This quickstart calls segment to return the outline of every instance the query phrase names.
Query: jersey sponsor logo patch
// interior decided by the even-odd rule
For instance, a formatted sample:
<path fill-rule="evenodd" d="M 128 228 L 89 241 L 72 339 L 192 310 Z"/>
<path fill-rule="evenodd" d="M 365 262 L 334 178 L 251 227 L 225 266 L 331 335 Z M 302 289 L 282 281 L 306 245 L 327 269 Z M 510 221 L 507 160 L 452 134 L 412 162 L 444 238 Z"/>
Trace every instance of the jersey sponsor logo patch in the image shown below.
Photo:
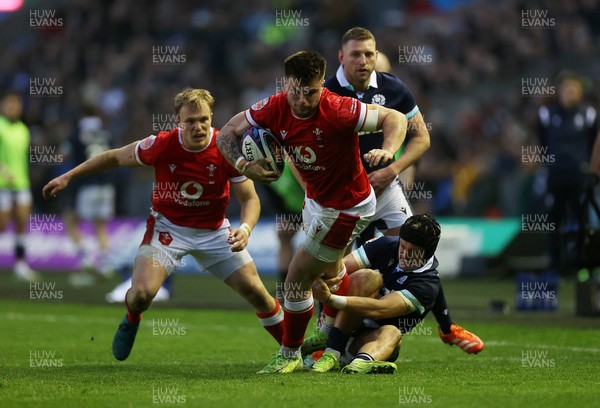
<path fill-rule="evenodd" d="M 288 133 L 289 132 L 285 130 L 281 130 L 281 133 L 280 131 L 282 139 L 285 139 Z"/>
<path fill-rule="evenodd" d="M 159 231 L 158 238 L 159 241 L 162 245 L 167 246 L 173 241 L 173 239 L 171 235 L 168 231 Z"/>
<path fill-rule="evenodd" d="M 384 106 L 386 102 L 386 98 L 381 94 L 374 94 L 371 100 L 372 105 L 373 104 L 380 105 L 380 106 Z"/>
<path fill-rule="evenodd" d="M 251 106 L 251 109 L 256 111 L 262 109 L 269 101 L 270 97 L 267 97 L 257 102 Z"/>
<path fill-rule="evenodd" d="M 181 187 L 180 192 L 183 197 L 190 200 L 196 200 L 201 196 L 203 192 L 203 186 L 196 182 L 189 181 L 184 183 Z"/>
<path fill-rule="evenodd" d="M 155 135 L 152 135 L 144 139 L 140 142 L 140 147 L 142 150 L 146 150 L 148 149 L 154 144 L 156 137 Z"/>
<path fill-rule="evenodd" d="M 169 168 L 171 173 L 173 173 L 175 170 L 177 166 L 176 164 L 169 164 Z"/>
<path fill-rule="evenodd" d="M 397 283 L 400 285 L 402 285 L 406 280 L 408 276 L 406 275 L 404 276 L 403 276 L 397 279 Z"/>

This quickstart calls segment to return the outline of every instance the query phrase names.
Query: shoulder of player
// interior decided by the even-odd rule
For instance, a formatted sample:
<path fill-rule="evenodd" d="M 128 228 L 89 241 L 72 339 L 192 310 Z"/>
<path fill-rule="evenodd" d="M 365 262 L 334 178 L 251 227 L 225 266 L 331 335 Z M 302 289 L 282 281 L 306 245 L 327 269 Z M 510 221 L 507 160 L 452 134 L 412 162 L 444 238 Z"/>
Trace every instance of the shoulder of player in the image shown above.
<path fill-rule="evenodd" d="M 399 91 L 409 91 L 407 85 L 400 79 L 392 74 L 384 72 L 376 72 L 378 88 L 382 88 L 386 90 Z"/>
<path fill-rule="evenodd" d="M 333 75 L 326 80 L 323 86 L 331 91 L 335 92 L 335 91 L 340 89 L 342 87 L 341 86 L 335 75 Z"/>
<path fill-rule="evenodd" d="M 364 244 L 364 245 L 373 249 L 379 252 L 379 251 L 394 250 L 398 247 L 399 243 L 399 237 L 386 236 L 382 236 L 371 240 Z"/>
<path fill-rule="evenodd" d="M 347 109 L 354 111 L 361 102 L 357 99 L 349 96 L 343 96 L 336 93 L 326 88 L 324 88 L 322 97 L 321 101 L 326 107 L 334 110 Z"/>

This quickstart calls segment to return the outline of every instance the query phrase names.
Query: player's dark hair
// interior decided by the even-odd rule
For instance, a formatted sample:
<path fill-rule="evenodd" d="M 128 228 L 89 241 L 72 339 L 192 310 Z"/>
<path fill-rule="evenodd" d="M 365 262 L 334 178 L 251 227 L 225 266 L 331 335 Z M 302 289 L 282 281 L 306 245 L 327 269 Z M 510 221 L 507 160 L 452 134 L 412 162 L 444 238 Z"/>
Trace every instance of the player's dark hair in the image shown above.
<path fill-rule="evenodd" d="M 305 85 L 314 81 L 324 79 L 326 66 L 326 59 L 317 52 L 308 50 L 295 53 L 285 59 L 284 63 L 285 77 L 292 77 L 300 81 L 300 84 Z"/>
<path fill-rule="evenodd" d="M 424 259 L 428 259 L 433 256 L 438 245 L 441 234 L 441 228 L 438 222 L 431 216 L 427 214 L 423 214 L 419 215 L 414 215 L 408 218 L 401 228 L 399 234 L 401 239 L 424 249 Z"/>
<path fill-rule="evenodd" d="M 353 27 L 347 31 L 342 37 L 342 46 L 346 44 L 349 40 L 363 41 L 372 40 L 376 42 L 374 35 L 368 30 L 362 27 Z"/>

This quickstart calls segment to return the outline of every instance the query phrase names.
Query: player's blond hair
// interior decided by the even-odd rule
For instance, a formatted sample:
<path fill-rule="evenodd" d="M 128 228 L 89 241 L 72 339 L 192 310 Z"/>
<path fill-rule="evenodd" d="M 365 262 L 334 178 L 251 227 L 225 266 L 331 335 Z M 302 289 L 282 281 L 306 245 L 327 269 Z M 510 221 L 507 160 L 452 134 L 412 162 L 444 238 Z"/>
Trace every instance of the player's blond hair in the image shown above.
<path fill-rule="evenodd" d="M 202 89 L 197 89 L 187 88 L 182 91 L 176 95 L 174 102 L 175 107 L 175 111 L 178 115 L 180 110 L 184 105 L 192 104 L 198 107 L 203 103 L 207 104 L 211 111 L 212 111 L 214 103 L 214 98 L 209 91 Z"/>

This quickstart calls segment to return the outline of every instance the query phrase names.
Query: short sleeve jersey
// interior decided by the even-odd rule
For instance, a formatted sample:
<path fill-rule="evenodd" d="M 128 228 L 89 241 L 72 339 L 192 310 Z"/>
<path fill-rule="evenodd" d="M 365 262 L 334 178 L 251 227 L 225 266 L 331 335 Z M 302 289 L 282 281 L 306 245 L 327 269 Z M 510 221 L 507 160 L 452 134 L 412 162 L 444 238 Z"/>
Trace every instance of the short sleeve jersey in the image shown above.
<path fill-rule="evenodd" d="M 136 159 L 140 165 L 155 167 L 155 180 L 152 196 L 152 208 L 163 215 L 174 224 L 187 227 L 216 230 L 221 226 L 225 217 L 225 211 L 230 199 L 230 182 L 242 182 L 247 179 L 238 173 L 223 157 L 216 145 L 217 129 L 211 129 L 210 140 L 207 146 L 201 150 L 189 150 L 183 145 L 181 129 L 177 128 L 169 132 L 160 132 L 157 136 L 152 135 L 138 142 L 135 148 Z"/>
<path fill-rule="evenodd" d="M 439 286 L 438 262 L 434 255 L 421 268 L 411 271 L 405 271 L 400 268 L 398 259 L 399 237 L 391 237 L 383 236 L 366 243 L 357 250 L 360 259 L 365 267 L 379 270 L 382 275 L 384 282 L 381 295 L 384 295 L 393 291 L 398 291 L 414 304 L 418 316 L 423 314 L 433 307 Z"/>
<path fill-rule="evenodd" d="M 351 208 L 369 197 L 371 190 L 366 172 L 361 162 L 357 133 L 364 127 L 367 116 L 367 106 L 356 99 L 339 96 L 323 88 L 318 108 L 312 116 L 307 118 L 298 118 L 292 112 L 284 92 L 272 96 L 256 103 L 244 113 L 251 126 L 269 129 L 281 143 L 289 157 L 293 161 L 306 185 L 307 197 L 313 199 L 322 206 L 342 210 Z"/>
<path fill-rule="evenodd" d="M 340 66 L 335 76 L 328 78 L 324 85 L 327 89 L 340 95 L 359 99 L 363 103 L 380 105 L 392 109 L 396 110 L 406 115 L 408 120 L 412 119 L 419 111 L 417 104 L 413 95 L 405 83 L 393 75 L 381 72 L 373 72 L 371 81 L 369 87 L 363 92 L 357 92 L 348 82 L 344 75 L 342 66 Z M 380 130 L 372 132 L 363 132 L 359 133 L 359 144 L 361 153 L 361 157 L 372 149 L 380 149 L 383 144 L 383 131 Z M 367 172 L 369 173 L 384 167 L 388 166 L 391 162 L 373 167 L 369 166 L 367 162 L 363 160 L 363 164 Z"/>

